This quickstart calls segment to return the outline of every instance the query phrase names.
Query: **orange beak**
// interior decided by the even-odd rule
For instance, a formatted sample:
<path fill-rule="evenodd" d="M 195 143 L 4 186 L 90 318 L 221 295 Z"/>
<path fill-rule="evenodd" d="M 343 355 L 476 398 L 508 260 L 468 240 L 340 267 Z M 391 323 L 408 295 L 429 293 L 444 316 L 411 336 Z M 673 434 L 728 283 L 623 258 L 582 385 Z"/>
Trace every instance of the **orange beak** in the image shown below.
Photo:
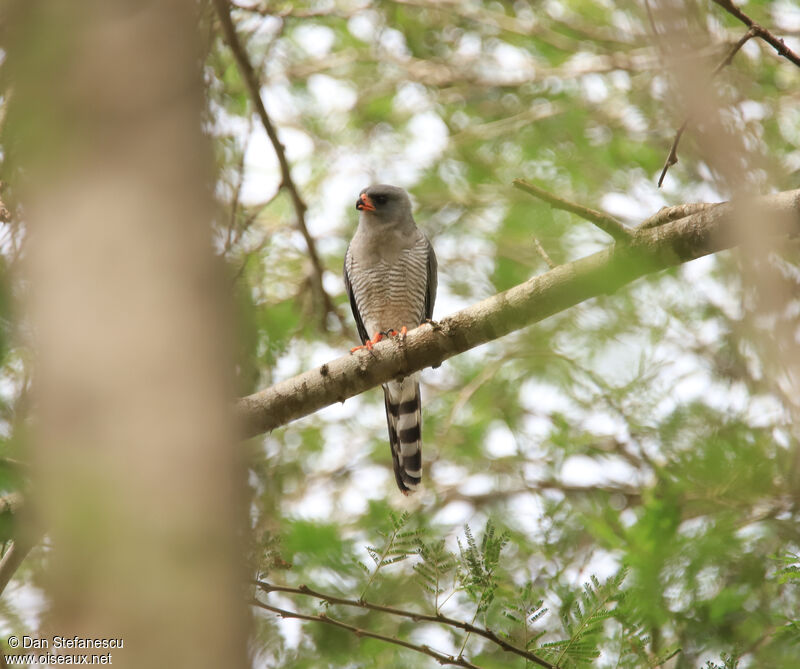
<path fill-rule="evenodd" d="M 358 210 L 375 211 L 375 207 L 371 200 L 366 193 L 362 193 L 356 203 L 356 209 Z"/>

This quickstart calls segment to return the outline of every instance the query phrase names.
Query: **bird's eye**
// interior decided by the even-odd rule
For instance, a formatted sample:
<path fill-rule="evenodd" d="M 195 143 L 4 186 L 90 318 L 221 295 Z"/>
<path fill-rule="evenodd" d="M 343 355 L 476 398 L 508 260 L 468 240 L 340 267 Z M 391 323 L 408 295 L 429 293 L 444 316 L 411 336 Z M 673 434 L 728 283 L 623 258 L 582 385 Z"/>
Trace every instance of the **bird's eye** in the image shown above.
<path fill-rule="evenodd" d="M 387 201 L 387 196 L 385 195 L 376 195 L 371 198 L 376 204 L 382 205 L 386 203 Z"/>

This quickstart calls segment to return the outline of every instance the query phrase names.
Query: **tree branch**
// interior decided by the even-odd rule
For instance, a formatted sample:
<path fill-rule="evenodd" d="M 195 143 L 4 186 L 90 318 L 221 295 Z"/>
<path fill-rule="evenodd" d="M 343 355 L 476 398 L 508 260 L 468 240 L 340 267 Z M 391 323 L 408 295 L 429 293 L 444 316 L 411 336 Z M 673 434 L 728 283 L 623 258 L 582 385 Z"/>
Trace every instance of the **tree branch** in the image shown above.
<path fill-rule="evenodd" d="M 720 206 L 718 203 L 688 203 L 663 208 L 637 226 L 637 231 L 662 225 L 665 223 L 680 219 L 696 213 Z"/>
<path fill-rule="evenodd" d="M 350 631 L 358 637 L 368 637 L 404 647 L 429 656 L 437 660 L 438 664 L 464 667 L 468 669 L 482 669 L 460 656 L 456 657 L 440 653 L 427 646 L 414 644 L 397 638 L 361 629 L 330 617 L 324 613 L 317 615 L 310 615 L 286 610 L 267 604 L 256 599 L 252 599 L 251 604 L 259 608 L 276 613 L 283 618 L 293 618 L 302 620 L 320 622 L 341 628 Z"/>
<path fill-rule="evenodd" d="M 746 14 L 733 4 L 732 0 L 713 0 L 713 2 L 735 17 L 747 26 L 748 30 L 732 47 L 726 56 L 717 66 L 712 73 L 712 77 L 729 64 L 735 55 L 751 37 L 758 37 L 772 46 L 779 54 L 800 68 L 800 56 L 787 46 L 783 39 L 777 37 L 764 27 L 756 23 Z M 678 162 L 677 153 L 677 148 L 682 135 L 690 121 L 690 117 L 687 117 L 677 131 L 658 181 L 658 188 L 661 186 L 669 168 Z M 647 7 L 654 33 L 658 36 L 648 3 Z"/>
<path fill-rule="evenodd" d="M 539 240 L 538 238 L 534 238 L 533 241 L 535 248 L 544 261 L 548 265 L 549 269 L 553 269 L 558 265 L 550 257 Z"/>
<path fill-rule="evenodd" d="M 305 218 L 307 207 L 300 195 L 297 187 L 293 180 L 284 147 L 280 141 L 275 128 L 266 110 L 261 96 L 258 78 L 245 50 L 238 37 L 230 15 L 228 0 L 213 0 L 221 24 L 225 39 L 233 54 L 252 101 L 266 133 L 272 144 L 279 162 L 281 174 L 281 187 L 289 193 L 297 219 L 296 223 L 306 243 L 313 270 L 314 284 L 324 305 L 325 313 L 332 313 L 344 327 L 344 320 L 325 289 L 323 283 L 324 269 L 316 249 L 315 242 L 308 229 Z"/>
<path fill-rule="evenodd" d="M 732 2 L 732 0 L 713 0 L 713 2 L 735 17 L 743 23 L 758 37 L 772 46 L 776 52 L 796 65 L 800 68 L 800 56 L 788 47 L 786 45 L 783 39 L 778 38 L 767 29 L 755 22 Z"/>
<path fill-rule="evenodd" d="M 581 217 L 595 225 L 618 241 L 629 242 L 633 234 L 625 225 L 613 217 L 605 213 L 585 207 L 579 204 L 566 200 L 522 179 L 515 179 L 512 183 L 514 187 L 524 191 L 546 202 L 555 208 L 571 212 Z"/>
<path fill-rule="evenodd" d="M 30 551 L 36 544 L 41 536 L 41 532 L 30 527 L 26 531 L 15 531 L 15 537 L 12 543 L 0 560 L 0 594 L 2 594 L 16 571 Z M 21 493 L 12 493 L 0 498 L 0 514 L 7 513 L 18 516 L 24 503 L 24 499 Z"/>
<path fill-rule="evenodd" d="M 0 560 L 0 594 L 4 591 L 15 573 L 36 542 L 21 542 L 15 539 Z"/>
<path fill-rule="evenodd" d="M 238 400 L 236 410 L 241 422 L 243 437 L 255 436 L 391 380 L 431 366 L 436 367 L 448 358 L 522 328 L 598 295 L 610 294 L 639 277 L 735 246 L 743 240 L 742 231 L 735 224 L 735 211 L 731 202 L 699 210 L 687 217 L 635 232 L 630 244 L 617 245 L 578 260 L 558 266 L 519 285 L 446 317 L 437 323 L 427 323 L 409 332 L 405 340 L 387 338 L 371 350 L 345 355 L 319 367 Z M 800 232 L 800 189 L 763 196 L 747 203 L 749 211 L 755 206 L 764 214 L 759 222 L 763 237 L 779 238 Z"/>
<path fill-rule="evenodd" d="M 12 218 L 11 213 L 5 205 L 1 198 L 0 200 L 0 223 L 7 223 L 11 222 Z"/>
<path fill-rule="evenodd" d="M 672 144 L 667 158 L 660 174 L 657 184 L 660 189 L 670 167 L 678 162 L 677 150 L 680 140 L 692 117 L 687 116 L 677 131 Z M 711 79 L 715 76 L 725 67 L 730 64 L 734 56 L 744 45 L 747 41 L 756 35 L 755 30 L 751 27 L 732 47 L 721 62 L 715 68 L 712 72 Z"/>
<path fill-rule="evenodd" d="M 503 650 L 514 653 L 548 669 L 553 669 L 554 665 L 526 650 L 516 647 L 503 639 L 490 630 L 478 627 L 471 624 L 441 615 L 422 614 L 368 602 L 362 599 L 358 600 L 342 598 L 315 591 L 303 584 L 298 588 L 287 586 L 281 586 L 262 581 L 255 581 L 256 585 L 265 593 L 280 592 L 310 596 L 335 605 L 341 605 L 366 609 L 412 619 L 416 622 L 422 621 L 439 623 L 451 626 L 482 637 L 500 646 Z"/>

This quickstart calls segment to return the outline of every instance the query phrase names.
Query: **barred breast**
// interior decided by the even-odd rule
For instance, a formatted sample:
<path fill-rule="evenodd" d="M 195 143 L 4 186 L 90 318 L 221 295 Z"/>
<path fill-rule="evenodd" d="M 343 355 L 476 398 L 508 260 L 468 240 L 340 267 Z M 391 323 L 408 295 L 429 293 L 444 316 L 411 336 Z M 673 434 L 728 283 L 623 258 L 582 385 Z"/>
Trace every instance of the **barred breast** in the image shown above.
<path fill-rule="evenodd" d="M 378 332 L 405 327 L 411 329 L 421 324 L 425 317 L 425 300 L 427 284 L 427 241 L 422 237 L 413 247 L 403 250 L 393 258 L 375 257 L 366 262 L 348 256 L 348 273 L 359 312 L 369 337 Z"/>

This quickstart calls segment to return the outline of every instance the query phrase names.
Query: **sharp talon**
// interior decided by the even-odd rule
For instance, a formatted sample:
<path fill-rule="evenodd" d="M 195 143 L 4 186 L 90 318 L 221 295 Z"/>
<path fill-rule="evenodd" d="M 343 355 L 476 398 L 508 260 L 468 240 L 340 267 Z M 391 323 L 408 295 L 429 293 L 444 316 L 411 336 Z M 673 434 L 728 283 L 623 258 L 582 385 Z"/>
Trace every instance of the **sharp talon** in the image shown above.
<path fill-rule="evenodd" d="M 384 334 L 379 332 L 374 335 L 372 340 L 366 340 L 363 345 L 357 346 L 350 349 L 351 354 L 359 350 L 366 349 L 371 351 L 374 345 L 379 342 L 384 338 Z"/>

